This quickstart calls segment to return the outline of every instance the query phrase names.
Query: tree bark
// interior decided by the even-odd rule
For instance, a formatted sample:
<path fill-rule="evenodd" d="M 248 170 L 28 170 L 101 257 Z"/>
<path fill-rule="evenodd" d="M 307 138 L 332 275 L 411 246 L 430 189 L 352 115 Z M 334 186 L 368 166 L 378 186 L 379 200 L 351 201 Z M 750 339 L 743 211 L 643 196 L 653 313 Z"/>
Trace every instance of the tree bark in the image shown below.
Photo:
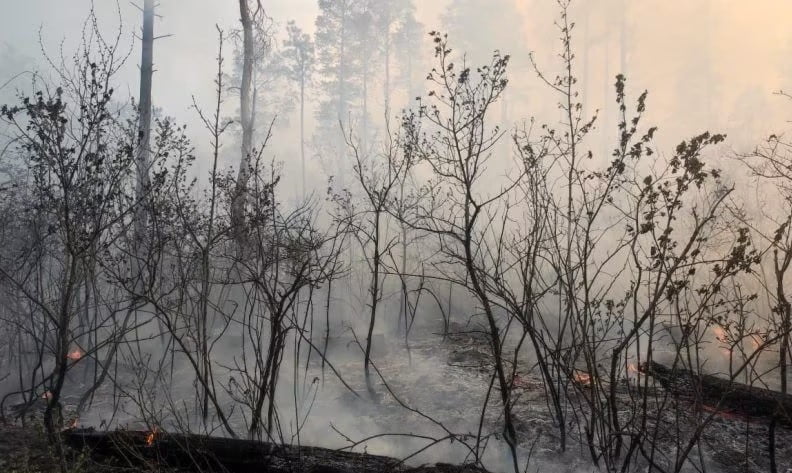
<path fill-rule="evenodd" d="M 150 150 L 150 143 L 152 112 L 153 43 L 154 39 L 154 13 L 155 7 L 154 0 L 144 0 L 143 21 L 142 50 L 140 72 L 138 139 L 136 154 L 136 194 L 137 202 L 134 215 L 134 245 L 135 257 L 132 262 L 132 272 L 136 293 L 142 292 L 143 284 L 143 262 L 145 258 L 145 235 L 148 224 L 148 210 L 144 200 L 149 184 Z"/>
<path fill-rule="evenodd" d="M 240 18 L 243 30 L 243 67 L 240 97 L 240 118 L 242 129 L 241 159 L 231 212 L 232 224 L 234 235 L 238 243 L 243 243 L 244 211 L 246 202 L 248 181 L 250 177 L 250 163 L 252 151 L 253 130 L 252 101 L 254 53 L 253 20 L 247 0 L 239 0 Z"/>
<path fill-rule="evenodd" d="M 380 270 L 381 260 L 380 237 L 380 228 L 382 209 L 375 209 L 374 226 L 374 238 L 373 242 L 374 246 L 372 274 L 372 279 L 370 289 L 370 295 L 371 299 L 370 306 L 370 317 L 365 348 L 364 371 L 368 387 L 371 391 L 372 388 L 369 375 L 369 368 L 371 356 L 373 333 L 376 321 L 376 316 L 380 294 Z"/>
<path fill-rule="evenodd" d="M 787 371 L 788 361 L 787 356 L 789 345 L 790 330 L 792 330 L 791 322 L 792 316 L 792 306 L 786 296 L 785 283 L 784 278 L 792 260 L 792 251 L 784 251 L 782 257 L 779 259 L 779 250 L 774 251 L 774 260 L 775 268 L 777 305 L 776 309 L 781 318 L 781 344 L 779 350 L 779 364 L 781 387 L 781 391 L 784 395 L 788 393 L 788 382 Z"/>

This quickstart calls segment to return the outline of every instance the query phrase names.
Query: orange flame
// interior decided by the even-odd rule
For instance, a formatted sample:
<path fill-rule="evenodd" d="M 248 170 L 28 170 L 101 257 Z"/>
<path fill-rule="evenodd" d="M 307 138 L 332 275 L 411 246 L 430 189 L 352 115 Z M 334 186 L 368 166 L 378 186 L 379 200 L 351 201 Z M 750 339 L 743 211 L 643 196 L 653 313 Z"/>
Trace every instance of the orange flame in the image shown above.
<path fill-rule="evenodd" d="M 719 326 L 716 326 L 712 328 L 715 335 L 716 340 L 723 343 L 727 343 L 728 342 L 728 338 L 727 333 L 723 328 Z"/>
<path fill-rule="evenodd" d="M 753 350 L 755 351 L 759 350 L 762 345 L 762 341 L 761 337 L 757 334 L 752 334 L 750 337 L 750 342 Z"/>
<path fill-rule="evenodd" d="M 158 434 L 158 428 L 155 426 L 153 430 L 147 435 L 146 440 L 146 445 L 150 447 L 151 446 L 153 445 L 156 438 Z"/>
<path fill-rule="evenodd" d="M 576 371 L 574 374 L 574 380 L 578 383 L 582 385 L 587 386 L 591 384 L 592 383 L 592 379 L 591 375 L 585 372 L 580 371 Z"/>
<path fill-rule="evenodd" d="M 732 354 L 733 345 L 731 344 L 728 332 L 722 327 L 718 326 L 714 326 L 712 329 L 715 335 L 715 339 L 722 344 L 720 347 L 720 351 L 724 359 L 730 359 Z"/>
<path fill-rule="evenodd" d="M 83 355 L 82 351 L 77 348 L 75 348 L 75 349 L 68 353 L 66 357 L 72 361 L 76 361 L 80 360 L 83 356 Z"/>

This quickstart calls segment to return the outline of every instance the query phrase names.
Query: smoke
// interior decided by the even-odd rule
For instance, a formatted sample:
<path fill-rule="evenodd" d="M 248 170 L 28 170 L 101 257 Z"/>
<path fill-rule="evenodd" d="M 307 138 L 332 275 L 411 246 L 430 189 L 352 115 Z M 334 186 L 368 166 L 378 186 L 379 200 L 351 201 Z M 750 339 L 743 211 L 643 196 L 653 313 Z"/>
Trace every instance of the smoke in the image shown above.
<path fill-rule="evenodd" d="M 360 258 L 351 262 L 351 271 L 332 295 L 328 327 L 322 305 L 328 288 L 317 288 L 313 306 L 300 305 L 298 313 L 312 313 L 309 344 L 293 332 L 287 337 L 277 392 L 279 435 L 287 442 L 342 448 L 369 437 L 353 449 L 404 458 L 452 432 L 476 436 L 480 422 L 492 436 L 483 461 L 494 470 L 508 470 L 512 461 L 499 431 L 498 405 L 490 405 L 483 422 L 479 419 L 490 379 L 475 367 L 463 364 L 479 349 L 467 345 L 464 357 L 454 352 L 455 343 L 443 342 L 446 322 L 464 331 L 481 329 L 472 296 L 448 292 L 442 283 L 428 283 L 433 293 L 415 302 L 413 326 L 400 308 L 401 283 L 392 275 L 385 280 L 383 301 L 374 330 L 374 393 L 363 376 L 361 346 L 367 329 L 368 263 Z M 792 33 L 776 19 L 792 14 L 792 6 L 783 0 L 767 0 L 760 6 L 737 1 L 715 7 L 713 2 L 664 1 L 580 0 L 571 11 L 577 25 L 572 34 L 586 115 L 599 113 L 591 141 L 594 162 L 604 164 L 610 161 L 618 117 L 613 84 L 617 73 L 626 73 L 631 95 L 650 90 L 645 123 L 662 125 L 655 148 L 669 149 L 689 135 L 706 129 L 732 134 L 731 146 L 743 151 L 785 124 L 789 106 L 771 93 L 792 83 L 785 61 L 792 43 Z M 551 74 L 558 69 L 558 30 L 554 28 L 555 2 L 517 0 L 500 2 L 447 0 L 443 2 L 417 2 L 417 19 L 427 30 L 451 31 L 450 44 L 473 66 L 486 61 L 494 48 L 512 55 L 508 91 L 494 120 L 505 130 L 528 126 L 531 116 L 540 124 L 558 120 L 556 101 L 536 76 L 529 52 L 542 72 Z M 92 407 L 81 415 L 81 423 L 112 426 L 164 423 L 174 429 L 221 431 L 219 419 L 210 418 L 205 428 L 196 401 L 199 390 L 189 361 L 162 337 L 163 328 L 153 320 L 136 331 L 138 353 L 123 351 L 114 382 L 120 393 L 107 386 L 95 395 Z M 234 2 L 200 1 L 162 3 L 157 33 L 170 36 L 157 40 L 155 51 L 154 103 L 165 114 L 187 124 L 198 156 L 195 172 L 205 187 L 210 152 L 192 103 L 212 105 L 216 50 L 215 23 L 230 32 L 238 26 Z M 46 62 L 27 59 L 38 56 L 39 33 L 47 51 L 57 51 L 61 38 L 66 38 L 65 51 L 78 37 L 89 3 L 34 0 L 3 5 L 0 23 L 4 43 L 19 46 L 0 48 L 0 86 L 26 67 L 53 74 Z M 275 133 L 263 154 L 283 170 L 277 193 L 288 209 L 300 202 L 299 129 L 295 110 L 275 118 Z M 307 178 L 314 201 L 334 205 L 324 201 L 329 178 L 339 193 L 339 180 L 351 187 L 350 166 L 334 168 L 327 141 L 312 138 L 322 124 L 314 112 L 328 91 L 317 85 L 310 89 L 306 126 L 312 147 Z M 250 345 L 272 335 L 264 330 L 255 337 L 232 325 L 227 332 L 218 331 L 212 358 L 219 386 L 234 386 L 239 366 L 256 358 Z M 701 327 L 703 349 L 691 359 L 709 373 L 729 373 L 736 361 L 762 344 L 749 334 L 733 344 L 719 326 Z M 424 83 L 394 86 L 391 111 L 385 111 L 383 64 L 375 64 L 367 102 L 373 138 L 384 138 L 386 121 L 417 104 L 411 92 L 424 89 Z M 281 28 L 292 18 L 309 33 L 315 32 L 316 2 L 279 0 L 268 4 L 268 13 Z M 113 33 L 121 27 L 129 41 L 139 22 L 137 9 L 120 4 L 120 21 L 113 5 L 96 2 L 101 28 Z M 540 444 L 521 446 L 521 461 L 532 460 L 531 468 L 582 468 L 579 451 L 558 459 Z M 408 460 L 413 464 L 470 459 L 464 444 L 442 440 Z M 669 322 L 658 337 L 657 361 L 672 363 L 683 338 L 680 327 Z M 423 79 L 433 52 L 426 37 L 415 50 L 394 50 L 409 59 L 412 75 Z M 230 423 L 243 434 L 249 412 L 231 409 L 244 389 L 219 391 L 220 404 L 233 411 Z M 726 180 L 763 197 L 747 204 L 757 206 L 768 197 L 740 174 L 736 163 L 725 162 Z M 70 402 L 76 403 L 96 362 L 89 359 L 84 372 L 71 373 Z M 134 52 L 118 79 L 128 99 L 135 88 L 137 67 Z M 238 139 L 232 130 L 221 150 L 224 168 L 238 161 Z M 745 376 L 748 382 L 771 367 L 778 354 L 768 351 Z M 238 95 L 232 86 L 224 94 L 223 116 L 236 116 Z M 505 159 L 490 169 L 500 176 L 487 183 L 494 187 L 507 176 L 513 161 Z M 0 394 L 12 392 L 25 371 L 14 369 L 0 388 Z M 424 257 L 416 243 L 409 264 L 417 275 Z M 537 358 L 525 348 L 517 356 L 522 366 L 534 366 Z M 0 94 L 7 99 L 13 87 L 26 88 L 25 78 L 17 78 Z M 226 298 L 227 305 L 245 306 L 243 293 Z M 557 299 L 549 296 L 544 308 L 553 320 Z M 754 321 L 770 311 L 769 304 L 760 301 Z M 518 340 L 515 329 L 505 341 L 512 350 Z M 772 372 L 761 380 L 774 388 L 778 381 Z M 512 155 L 511 145 L 506 138 L 499 153 Z M 361 121 L 344 122 L 360 134 Z M 638 342 L 645 347 L 650 339 L 642 333 Z M 259 129 L 258 144 L 263 144 L 264 129 Z M 279 94 L 280 90 L 262 90 L 261 94 Z M 323 226 L 330 219 L 324 214 L 318 219 Z M 721 146 L 717 156 L 732 152 Z M 274 38 L 282 43 L 283 27 Z"/>

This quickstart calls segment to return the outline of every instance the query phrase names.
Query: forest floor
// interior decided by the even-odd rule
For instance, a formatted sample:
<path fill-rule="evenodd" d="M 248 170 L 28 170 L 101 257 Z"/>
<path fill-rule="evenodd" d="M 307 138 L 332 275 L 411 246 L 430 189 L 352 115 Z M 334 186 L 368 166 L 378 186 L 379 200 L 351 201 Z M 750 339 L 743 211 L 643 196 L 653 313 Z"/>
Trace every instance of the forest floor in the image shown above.
<path fill-rule="evenodd" d="M 697 408 L 691 399 L 677 398 L 665 392 L 658 384 L 649 396 L 648 431 L 653 435 L 656 454 L 654 461 L 671 467 L 677 459 L 671 453 L 685 447 L 685 441 L 695 435 L 700 425 L 706 425 L 701 433 L 700 448 L 694 448 L 691 458 L 702 457 L 708 471 L 723 473 L 756 473 L 770 471 L 769 440 L 769 421 L 713 411 L 703 406 Z M 558 471 L 582 471 L 589 469 L 583 460 L 589 457 L 584 433 L 576 427 L 569 432 L 567 455 L 560 456 L 558 430 L 550 413 L 547 395 L 542 379 L 535 373 L 518 372 L 519 380 L 515 381 L 516 401 L 513 411 L 519 438 L 524 449 L 531 449 L 537 464 L 541 465 L 543 457 L 547 459 L 576 456 L 571 462 L 569 458 L 556 464 Z M 449 351 L 448 364 L 465 366 L 480 379 L 478 384 L 485 389 L 491 375 L 491 357 L 487 340 L 474 330 L 466 329 L 453 334 L 445 345 Z M 775 432 L 777 471 L 792 473 L 792 426 L 779 424 Z M 636 385 L 627 380 L 616 388 L 623 422 L 634 414 L 634 407 L 640 398 Z M 585 416 L 585 412 L 570 410 L 567 405 L 567 418 Z M 490 409 L 493 414 L 499 413 L 500 407 L 496 402 Z M 569 392 L 573 396 L 580 396 L 580 390 Z M 415 349 L 433 350 L 429 345 Z M 652 408 L 652 404 L 660 405 L 662 401 L 662 408 Z M 493 416 L 490 420 L 496 422 L 502 420 Z M 580 406 L 585 406 L 583 399 L 578 399 Z M 698 469 L 689 464 L 691 472 Z"/>
<path fill-rule="evenodd" d="M 258 472 L 281 473 L 377 473 L 382 472 L 415 473 L 487 473 L 487 471 L 470 465 L 454 465 L 441 463 L 414 467 L 403 466 L 395 459 L 348 452 L 337 455 L 334 451 L 310 447 L 299 447 L 299 455 L 293 456 L 300 459 L 283 463 L 282 458 L 275 462 L 254 470 Z M 0 473 L 52 473 L 60 471 L 61 465 L 39 426 L 22 427 L 14 424 L 0 423 Z M 143 459 L 130 449 L 129 458 L 125 459 L 118 456 L 97 456 L 87 449 L 80 451 L 67 448 L 66 459 L 64 463 L 66 473 L 131 473 L 136 472 L 179 473 L 190 473 L 197 471 L 208 473 L 215 470 L 188 468 L 169 468 L 162 463 Z M 217 472 L 233 473 L 237 470 L 220 467 Z M 385 465 L 400 465 L 393 468 Z"/>
<path fill-rule="evenodd" d="M 491 378 L 491 357 L 485 336 L 466 326 L 456 326 L 453 333 L 440 343 L 438 334 L 428 330 L 411 341 L 409 355 L 393 346 L 375 358 L 377 370 L 372 397 L 361 369 L 359 357 L 354 355 L 335 365 L 358 394 L 369 392 L 371 399 L 362 399 L 332 384 L 339 383 L 328 374 L 325 389 L 334 395 L 317 398 L 311 416 L 318 418 L 317 424 L 332 425 L 332 431 L 321 430 L 303 441 L 337 449 L 356 450 L 362 459 L 367 455 L 364 447 L 350 448 L 349 444 L 367 436 L 385 432 L 426 434 L 439 438 L 444 433 L 424 415 L 440 420 L 449 431 L 474 435 L 480 424 L 485 435 L 490 431 L 491 457 L 484 464 L 493 471 L 510 471 L 498 433 L 502 422 L 500 405 L 492 398 L 482 421 L 481 410 Z M 583 432 L 570 431 L 567 452 L 559 452 L 558 430 L 550 413 L 542 380 L 536 374 L 520 372 L 516 388 L 518 399 L 514 412 L 522 453 L 530 457 L 528 471 L 580 472 L 593 470 Z M 723 473 L 748 473 L 769 471 L 768 424 L 761 421 L 719 414 L 714 416 L 702 434 L 701 449 L 695 449 L 693 455 L 704 457 L 708 470 Z M 46 473 L 59 469 L 40 428 L 0 424 L 0 473 Z M 655 441 L 659 457 L 675 451 L 707 412 L 695 412 L 694 406 L 683 399 L 672 399 L 665 410 L 651 420 L 658 433 Z M 413 459 L 401 470 L 416 473 L 479 472 L 484 470 L 438 463 L 445 462 L 463 463 L 472 460 L 456 441 L 451 445 L 439 444 Z M 426 443 L 395 437 L 381 437 L 368 442 L 368 452 L 403 459 L 424 447 Z M 97 462 L 74 451 L 69 473 L 113 473 L 145 470 L 124 468 L 118 463 Z M 780 425 L 776 432 L 778 472 L 792 471 L 792 429 Z M 339 467 L 319 460 L 307 471 L 296 466 L 292 470 L 334 473 L 355 473 L 368 471 L 352 464 Z M 625 407 L 623 418 L 630 417 L 631 390 L 626 386 L 618 388 Z M 581 412 L 567 411 L 570 420 Z M 322 372 L 305 374 L 309 380 Z M 151 471 L 164 471 L 153 464 Z M 668 457 L 664 462 L 673 464 L 674 458 Z"/>

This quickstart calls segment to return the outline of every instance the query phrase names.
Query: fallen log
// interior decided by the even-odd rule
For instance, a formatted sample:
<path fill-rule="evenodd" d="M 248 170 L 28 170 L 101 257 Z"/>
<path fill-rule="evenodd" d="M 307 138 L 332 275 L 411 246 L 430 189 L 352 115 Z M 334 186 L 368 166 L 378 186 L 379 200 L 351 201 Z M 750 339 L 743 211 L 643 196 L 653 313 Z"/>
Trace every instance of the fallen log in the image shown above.
<path fill-rule="evenodd" d="M 64 432 L 65 442 L 73 448 L 81 450 L 87 448 L 93 457 L 99 459 L 117 459 L 132 466 L 155 465 L 166 468 L 185 469 L 191 471 L 212 471 L 236 473 L 308 471 L 334 473 L 354 472 L 369 473 L 391 471 L 396 461 L 391 458 L 303 446 L 283 446 L 259 441 L 159 432 L 123 431 L 102 432 L 91 429 L 76 429 Z"/>
<path fill-rule="evenodd" d="M 720 412 L 770 420 L 774 419 L 787 425 L 792 425 L 792 395 L 760 387 L 753 386 L 718 377 L 713 375 L 699 374 L 680 368 L 670 368 L 659 363 L 653 361 L 641 365 L 638 370 L 655 378 L 667 391 L 678 396 L 687 396 L 700 401 L 705 406 L 711 409 L 716 409 Z"/>
<path fill-rule="evenodd" d="M 403 472 L 408 473 L 433 472 L 474 473 L 487 471 L 468 465 L 456 466 L 439 464 L 431 467 L 406 468 L 398 460 L 388 457 L 305 446 L 277 445 L 260 441 L 159 432 L 123 431 L 100 432 L 93 429 L 74 429 L 63 432 L 63 437 L 67 445 L 79 451 L 87 450 L 95 460 L 113 460 L 124 465 L 143 469 L 150 467 L 174 469 L 178 471 L 191 471 L 237 473 L 257 473 L 261 472 L 284 473 L 302 472 L 317 473 L 362 473 Z"/>

